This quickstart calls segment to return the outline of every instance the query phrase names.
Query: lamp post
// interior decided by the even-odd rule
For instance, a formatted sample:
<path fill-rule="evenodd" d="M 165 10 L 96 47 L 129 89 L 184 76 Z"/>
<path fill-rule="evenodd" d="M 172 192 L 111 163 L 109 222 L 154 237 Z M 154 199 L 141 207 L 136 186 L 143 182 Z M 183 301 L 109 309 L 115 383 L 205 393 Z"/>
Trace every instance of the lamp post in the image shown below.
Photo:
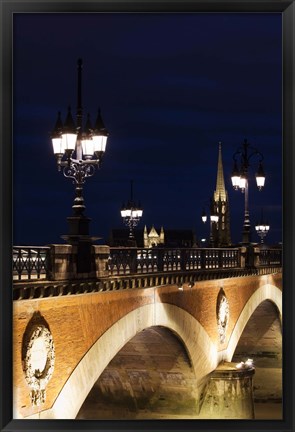
<path fill-rule="evenodd" d="M 257 222 L 255 226 L 256 231 L 261 240 L 261 244 L 265 243 L 264 242 L 264 237 L 266 236 L 270 229 L 270 225 L 264 221 L 263 212 L 263 208 L 261 211 L 261 217 L 260 222 Z"/>
<path fill-rule="evenodd" d="M 62 170 L 65 177 L 72 179 L 75 186 L 75 196 L 73 204 L 73 216 L 67 218 L 69 226 L 69 235 L 62 237 L 73 245 L 82 240 L 89 240 L 89 225 L 90 219 L 84 215 L 85 207 L 83 195 L 83 186 L 87 178 L 93 176 L 96 171 L 100 166 L 106 147 L 108 133 L 103 122 L 99 109 L 94 127 L 92 127 L 89 113 L 83 130 L 82 89 L 82 61 L 80 58 L 77 63 L 78 75 L 77 98 L 76 126 L 69 106 L 67 116 L 63 125 L 59 111 L 56 124 L 51 136 L 52 140 L 53 150 L 57 163 L 58 171 Z"/>
<path fill-rule="evenodd" d="M 259 162 L 258 169 L 256 175 L 257 188 L 261 191 L 264 186 L 265 182 L 265 177 L 263 168 L 262 163 L 263 159 L 263 155 L 256 148 L 251 146 L 245 138 L 243 145 L 234 153 L 233 157 L 234 163 L 233 170 L 231 178 L 233 187 L 236 190 L 240 189 L 243 194 L 244 192 L 245 201 L 244 216 L 244 220 L 242 236 L 242 244 L 250 244 L 250 232 L 251 228 L 249 214 L 249 196 L 248 171 L 250 164 L 250 159 L 254 156 L 259 157 Z"/>
<path fill-rule="evenodd" d="M 131 179 L 130 186 L 130 199 L 127 203 L 127 205 L 123 204 L 122 207 L 121 212 L 121 216 L 125 225 L 129 227 L 129 239 L 133 242 L 135 241 L 134 236 L 134 229 L 138 224 L 143 214 L 143 211 L 141 206 L 140 203 L 136 204 L 133 200 L 133 182 Z"/>
<path fill-rule="evenodd" d="M 210 212 L 210 217 L 209 215 L 210 221 L 210 239 L 209 243 L 211 247 L 212 247 L 216 246 L 214 245 L 213 226 L 214 222 L 215 224 L 218 223 L 219 217 L 215 211 L 214 208 L 213 202 L 211 199 L 210 208 L 209 206 Z M 202 217 L 202 222 L 205 224 L 207 221 L 207 215 L 205 209 L 206 208 L 203 208 Z"/>

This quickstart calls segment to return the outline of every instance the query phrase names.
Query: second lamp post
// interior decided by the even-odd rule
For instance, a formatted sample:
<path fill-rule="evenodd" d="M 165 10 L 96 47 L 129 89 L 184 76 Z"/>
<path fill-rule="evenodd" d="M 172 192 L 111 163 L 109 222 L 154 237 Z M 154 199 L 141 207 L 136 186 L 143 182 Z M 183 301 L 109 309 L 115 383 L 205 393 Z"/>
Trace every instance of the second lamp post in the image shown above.
<path fill-rule="evenodd" d="M 214 208 L 213 200 L 211 200 L 209 208 L 210 231 L 210 235 L 209 246 L 212 247 L 217 247 L 216 243 L 215 245 L 215 240 L 213 230 L 214 223 L 215 225 L 218 223 L 219 217 L 216 212 Z M 205 224 L 207 221 L 207 215 L 205 211 L 205 208 L 203 208 L 202 217 L 202 222 Z"/>
<path fill-rule="evenodd" d="M 256 173 L 256 180 L 258 189 L 261 190 L 265 183 L 265 177 L 263 168 L 262 163 L 263 159 L 263 155 L 256 148 L 251 146 L 247 141 L 245 138 L 243 145 L 233 154 L 234 165 L 231 180 L 232 178 L 232 184 L 235 190 L 240 189 L 243 194 L 244 192 L 245 199 L 244 220 L 242 236 L 242 244 L 250 244 L 250 234 L 251 228 L 249 214 L 249 205 L 248 190 L 249 186 L 248 181 L 248 169 L 250 165 L 250 160 L 253 156 L 257 156 L 259 158 L 259 162 L 258 169 Z"/>
<path fill-rule="evenodd" d="M 138 224 L 143 214 L 143 211 L 141 206 L 140 203 L 136 204 L 133 200 L 133 182 L 131 179 L 130 186 L 130 199 L 127 203 L 127 205 L 123 204 L 122 207 L 121 212 L 121 216 L 125 225 L 129 227 L 129 240 L 134 243 L 135 242 L 134 233 L 134 229 Z"/>

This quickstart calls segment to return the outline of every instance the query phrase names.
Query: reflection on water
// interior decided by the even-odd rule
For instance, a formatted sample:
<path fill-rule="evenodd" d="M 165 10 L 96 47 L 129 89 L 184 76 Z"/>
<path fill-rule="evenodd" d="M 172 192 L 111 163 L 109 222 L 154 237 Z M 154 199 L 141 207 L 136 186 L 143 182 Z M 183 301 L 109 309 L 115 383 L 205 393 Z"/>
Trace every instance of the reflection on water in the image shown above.
<path fill-rule="evenodd" d="M 282 420 L 283 418 L 282 407 L 282 403 L 255 403 L 254 407 L 255 411 L 255 419 L 264 420 Z"/>

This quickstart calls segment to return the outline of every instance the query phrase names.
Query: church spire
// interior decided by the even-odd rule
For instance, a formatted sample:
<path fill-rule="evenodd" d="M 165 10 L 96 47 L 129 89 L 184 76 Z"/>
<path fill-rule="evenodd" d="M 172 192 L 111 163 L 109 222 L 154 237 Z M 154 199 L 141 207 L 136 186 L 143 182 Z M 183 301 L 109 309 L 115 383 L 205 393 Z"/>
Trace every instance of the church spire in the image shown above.
<path fill-rule="evenodd" d="M 227 201 L 227 196 L 225 188 L 224 177 L 222 159 L 221 146 L 221 142 L 219 142 L 219 146 L 218 165 L 217 174 L 216 189 L 214 193 L 214 200 L 215 202 L 219 200 L 223 201 Z"/>
<path fill-rule="evenodd" d="M 213 207 L 214 211 L 218 216 L 218 222 L 212 225 L 212 230 L 213 242 L 215 247 L 229 246 L 231 244 L 230 225 L 229 205 L 228 196 L 225 186 L 223 168 L 222 159 L 221 144 L 219 141 L 218 167 L 217 170 L 217 174 L 216 189 L 213 196 Z"/>

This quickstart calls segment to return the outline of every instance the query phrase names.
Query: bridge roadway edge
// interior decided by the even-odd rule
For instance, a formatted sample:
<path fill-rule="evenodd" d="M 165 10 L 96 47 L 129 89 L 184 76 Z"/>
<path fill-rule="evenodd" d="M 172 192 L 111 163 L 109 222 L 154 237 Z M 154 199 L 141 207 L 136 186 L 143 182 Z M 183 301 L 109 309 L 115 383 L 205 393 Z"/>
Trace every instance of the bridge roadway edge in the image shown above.
<path fill-rule="evenodd" d="M 123 290 L 89 294 L 20 301 L 14 302 L 14 308 L 16 328 L 14 332 L 15 388 L 15 406 L 27 407 L 20 409 L 15 409 L 14 418 L 72 418 L 76 409 L 70 408 L 70 417 L 61 417 L 61 410 L 64 411 L 69 397 L 64 398 L 66 387 L 80 364 L 82 376 L 86 371 L 81 361 L 94 346 L 99 337 L 116 328 L 116 323 L 128 315 L 135 335 L 142 328 L 141 321 L 149 325 L 166 325 L 182 339 L 191 358 L 201 349 L 188 348 L 193 345 L 189 340 L 188 336 L 184 337 L 181 333 L 194 335 L 195 340 L 200 340 L 200 332 L 206 333 L 211 351 L 208 362 L 211 366 L 204 371 L 204 375 L 212 371 L 223 358 L 229 360 L 227 348 L 230 337 L 245 305 L 255 291 L 264 286 L 271 286 L 281 288 L 281 275 L 271 275 L 257 276 L 196 282 L 193 288 L 184 284 L 182 292 L 174 285 L 141 289 Z M 38 310 L 48 323 L 54 339 L 56 348 L 56 371 L 47 388 L 47 399 L 41 413 L 29 405 L 29 388 L 26 384 L 21 366 L 20 357 L 22 336 L 30 318 Z M 216 298 L 221 287 L 224 291 L 230 304 L 230 317 L 227 337 L 224 346 L 219 342 L 216 327 Z M 183 321 L 182 329 L 189 320 L 183 318 L 184 314 L 193 317 L 195 323 L 189 325 L 187 330 L 180 330 L 175 323 Z M 76 322 L 72 322 L 70 328 L 68 318 L 76 316 Z M 195 370 L 201 371 L 197 361 L 193 361 Z M 181 310 L 182 318 L 175 312 L 176 308 Z M 106 357 L 104 368 L 112 358 Z M 129 340 L 125 335 L 122 347 Z M 120 332 L 130 326 L 125 323 Z M 70 359 L 73 355 L 72 350 L 75 345 L 75 357 Z M 149 310 L 148 315 L 139 311 Z M 206 337 L 202 337 L 202 343 L 205 343 Z M 59 398 L 62 403 L 56 403 Z M 265 295 L 269 295 L 266 288 Z M 93 377 L 99 378 L 95 373 Z M 177 314 L 178 320 L 174 320 Z M 160 318 L 166 316 L 165 320 Z M 62 338 L 62 343 L 58 342 Z"/>

